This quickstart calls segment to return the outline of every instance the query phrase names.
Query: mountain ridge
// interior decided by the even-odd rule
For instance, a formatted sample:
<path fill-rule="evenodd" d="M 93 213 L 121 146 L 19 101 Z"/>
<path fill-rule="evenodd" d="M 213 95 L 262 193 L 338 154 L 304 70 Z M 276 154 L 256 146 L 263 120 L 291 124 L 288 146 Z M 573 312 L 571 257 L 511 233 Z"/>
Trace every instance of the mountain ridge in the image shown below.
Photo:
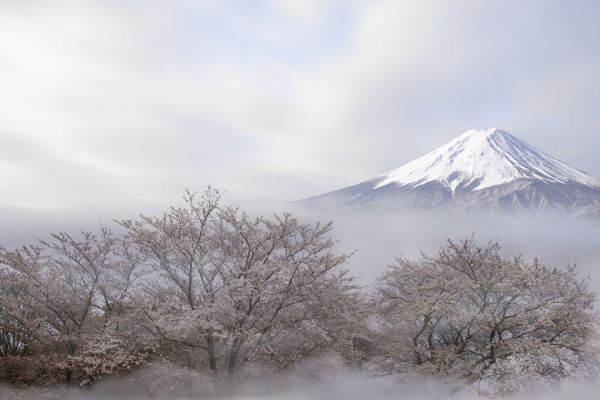
<path fill-rule="evenodd" d="M 578 215 L 600 215 L 600 179 L 565 163 L 537 149 L 502 129 L 491 128 L 483 130 L 469 130 L 446 144 L 416 159 L 367 181 L 331 192 L 298 201 L 301 206 L 312 208 L 408 209 L 427 210 L 449 209 L 465 211 L 474 210 L 499 210 L 506 211 L 521 210 L 534 211 L 549 210 Z"/>

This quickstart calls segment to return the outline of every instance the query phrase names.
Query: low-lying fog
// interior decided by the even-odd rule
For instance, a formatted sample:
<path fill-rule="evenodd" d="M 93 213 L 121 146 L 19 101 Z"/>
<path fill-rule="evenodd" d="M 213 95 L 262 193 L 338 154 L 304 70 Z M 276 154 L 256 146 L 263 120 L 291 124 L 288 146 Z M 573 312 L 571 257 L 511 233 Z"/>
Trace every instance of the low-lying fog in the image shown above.
<path fill-rule="evenodd" d="M 339 241 L 340 250 L 348 252 L 357 249 L 348 267 L 368 285 L 372 285 L 376 277 L 398 256 L 417 258 L 421 251 L 432 254 L 448 239 L 458 239 L 473 235 L 478 242 L 499 241 L 505 256 L 522 254 L 527 261 L 536 257 L 548 264 L 559 267 L 574 263 L 578 265 L 582 275 L 590 275 L 594 289 L 600 292 L 600 221 L 551 216 L 443 216 L 437 215 L 359 216 L 340 215 L 328 218 L 335 221 L 334 235 Z M 320 220 L 328 219 L 323 216 Z"/>
<path fill-rule="evenodd" d="M 72 388 L 68 390 L 53 388 L 46 392 L 0 387 L 0 398 L 9 400 L 16 399 L 23 400 L 52 399 L 59 398 L 67 400 L 104 400 L 123 399 L 140 400 L 145 399 L 168 400 L 212 399 L 231 400 L 375 400 L 474 400 L 482 398 L 476 389 L 450 394 L 447 387 L 432 380 L 423 381 L 416 378 L 402 380 L 394 376 L 380 376 L 367 372 L 349 372 L 335 359 L 321 358 L 303 362 L 286 372 L 258 374 L 252 381 L 222 390 L 219 395 L 205 395 L 206 379 L 184 370 L 157 368 L 148 368 L 136 373 L 127 380 L 117 380 L 109 378 L 97 383 L 91 388 Z M 560 387 L 550 387 L 546 385 L 540 385 L 533 389 L 505 398 L 512 400 L 534 400 L 593 399 L 600 388 L 599 383 L 579 381 L 564 384 Z M 170 381 L 174 375 L 187 376 L 190 380 L 186 394 L 175 393 L 172 389 Z M 148 387 L 153 387 L 152 394 L 148 397 Z M 153 381 L 148 381 L 148 377 L 154 377 Z"/>
<path fill-rule="evenodd" d="M 399 255 L 416 258 L 422 250 L 427 253 L 435 252 L 448 238 L 458 239 L 473 235 L 480 242 L 495 240 L 499 242 L 507 256 L 521 254 L 527 259 L 538 258 L 554 266 L 577 263 L 582 273 L 591 277 L 596 289 L 600 291 L 600 220 L 543 215 L 534 216 L 522 215 L 512 216 L 502 215 L 454 216 L 415 214 L 391 214 L 383 215 L 322 212 L 308 212 L 304 210 L 294 210 L 290 205 L 278 206 L 269 205 L 253 206 L 242 203 L 242 207 L 252 215 L 270 216 L 274 210 L 291 210 L 303 221 L 334 222 L 333 236 L 339 241 L 338 252 L 355 252 L 348 266 L 364 285 L 372 285 L 377 275 Z M 106 225 L 117 232 L 118 228 L 112 219 L 136 217 L 140 211 L 149 215 L 156 215 L 167 209 L 169 205 L 156 206 L 137 209 L 130 207 L 119 211 L 107 210 L 53 213 L 32 211 L 28 212 L 12 212 L 0 209 L 0 245 L 10 248 L 48 237 L 50 232 L 64 231 L 72 233 L 84 230 L 97 230 L 100 224 Z"/>

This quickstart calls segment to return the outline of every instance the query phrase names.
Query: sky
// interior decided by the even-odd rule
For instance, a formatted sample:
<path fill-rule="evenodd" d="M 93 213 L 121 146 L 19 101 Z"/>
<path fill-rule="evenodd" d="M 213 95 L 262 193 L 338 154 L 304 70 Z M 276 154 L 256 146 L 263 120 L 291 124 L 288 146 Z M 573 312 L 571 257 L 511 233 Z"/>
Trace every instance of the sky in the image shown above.
<path fill-rule="evenodd" d="M 209 184 L 221 188 L 240 204 L 271 204 L 302 198 L 347 186 L 391 170 L 447 142 L 468 129 L 496 127 L 504 129 L 561 160 L 593 174 L 600 175 L 600 112 L 600 3 L 593 1 L 566 0 L 496 1 L 379 1 L 277 0 L 253 1 L 66 1 L 0 0 L 0 216 L 78 214 L 112 215 L 170 204 L 181 197 L 184 189 L 201 190 Z"/>

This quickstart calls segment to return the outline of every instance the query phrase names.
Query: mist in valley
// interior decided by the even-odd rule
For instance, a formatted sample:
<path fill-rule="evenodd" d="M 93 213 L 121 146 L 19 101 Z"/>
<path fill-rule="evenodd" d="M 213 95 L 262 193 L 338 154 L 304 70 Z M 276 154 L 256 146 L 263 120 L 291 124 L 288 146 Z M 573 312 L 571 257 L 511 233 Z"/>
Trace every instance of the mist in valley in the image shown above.
<path fill-rule="evenodd" d="M 129 399 L 134 400 L 190 400 L 195 399 L 218 400 L 328 400 L 337 399 L 360 400 L 368 399 L 379 400 L 474 400 L 486 398 L 485 394 L 479 392 L 476 388 L 452 394 L 450 389 L 444 384 L 433 379 L 425 379 L 417 377 L 407 377 L 401 378 L 368 372 L 350 371 L 336 358 L 321 358 L 306 361 L 297 365 L 291 371 L 275 373 L 267 372 L 255 373 L 251 381 L 239 383 L 235 386 L 224 389 L 218 394 L 207 394 L 206 386 L 207 382 L 206 378 L 188 370 L 159 366 L 146 368 L 125 379 L 109 377 L 97 383 L 91 388 L 83 388 L 17 389 L 0 385 L 0 396 L 7 400 L 24 400 L 53 399 L 76 400 L 80 399 L 97 400 Z M 576 398 L 583 399 L 594 399 L 600 387 L 600 382 L 580 380 L 552 386 L 542 384 L 521 393 L 503 397 L 508 400 L 560 400 Z M 192 380 L 183 391 L 177 388 L 171 383 L 175 380 L 180 380 L 182 376 L 187 377 Z M 155 378 L 150 382 L 149 377 Z"/>
<path fill-rule="evenodd" d="M 371 286 L 377 275 L 398 256 L 417 258 L 421 252 L 432 254 L 449 239 L 455 240 L 472 236 L 479 242 L 497 241 L 501 245 L 503 254 L 510 257 L 520 255 L 530 260 L 536 257 L 554 267 L 566 266 L 570 264 L 577 264 L 581 274 L 590 276 L 595 290 L 600 291 L 600 225 L 598 221 L 554 215 L 534 215 L 530 214 L 516 215 L 471 215 L 466 214 L 462 216 L 406 213 L 379 215 L 355 215 L 347 213 L 318 214 L 317 220 L 334 220 L 333 236 L 339 240 L 339 247 L 345 251 L 357 250 L 349 262 L 349 267 L 353 273 L 361 278 L 365 285 Z"/>
<path fill-rule="evenodd" d="M 498 241 L 505 256 L 523 255 L 526 259 L 537 258 L 555 267 L 577 264 L 582 274 L 590 276 L 596 290 L 600 291 L 600 221 L 593 219 L 572 217 L 564 215 L 539 213 L 503 214 L 485 213 L 475 214 L 463 213 L 459 215 L 419 212 L 360 212 L 333 210 L 320 210 L 303 208 L 288 202 L 257 200 L 250 196 L 235 196 L 224 190 L 224 201 L 239 206 L 253 216 L 291 213 L 306 223 L 322 223 L 333 222 L 332 237 L 338 241 L 337 250 L 346 253 L 353 253 L 346 266 L 360 281 L 367 292 L 378 275 L 397 257 L 417 258 L 421 252 L 433 253 L 450 238 L 455 240 L 472 236 L 479 242 Z M 0 243 L 6 247 L 17 247 L 48 237 L 51 232 L 68 232 L 74 234 L 83 230 L 93 231 L 103 225 L 119 232 L 119 227 L 114 221 L 134 217 L 140 214 L 154 215 L 181 203 L 181 195 L 172 194 L 167 200 L 160 202 L 146 202 L 121 208 L 115 207 L 92 210 L 75 209 L 56 212 L 0 210 L 2 225 L 0 232 Z"/>

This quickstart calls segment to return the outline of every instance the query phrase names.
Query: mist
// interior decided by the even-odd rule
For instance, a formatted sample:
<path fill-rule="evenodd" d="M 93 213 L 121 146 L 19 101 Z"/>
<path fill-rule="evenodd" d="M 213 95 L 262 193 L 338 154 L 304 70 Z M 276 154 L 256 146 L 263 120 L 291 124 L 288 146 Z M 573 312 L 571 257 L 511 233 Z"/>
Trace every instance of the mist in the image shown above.
<path fill-rule="evenodd" d="M 283 372 L 256 370 L 232 386 L 216 388 L 216 394 L 211 392 L 211 378 L 182 368 L 157 365 L 148 366 L 126 378 L 106 378 L 91 387 L 79 388 L 47 388 L 42 391 L 33 389 L 22 390 L 0 386 L 0 397 L 7 400 L 20 399 L 24 400 L 61 398 L 67 400 L 83 399 L 94 400 L 109 400 L 123 398 L 138 400 L 148 399 L 167 400 L 215 399 L 224 400 L 325 400 L 337 399 L 358 400 L 368 399 L 379 400 L 480 400 L 486 393 L 475 388 L 453 393 L 449 387 L 440 382 L 430 378 L 386 376 L 372 372 L 348 370 L 336 357 L 322 357 L 306 360 Z M 568 398 L 592 399 L 600 388 L 599 382 L 582 380 L 556 385 L 539 382 L 517 395 L 503 397 L 510 400 L 560 400 Z"/>
<path fill-rule="evenodd" d="M 536 214 L 475 214 L 449 215 L 417 212 L 391 213 L 361 213 L 294 210 L 308 220 L 334 223 L 333 235 L 339 242 L 339 250 L 354 253 L 347 266 L 367 288 L 372 286 L 377 276 L 399 256 L 416 259 L 421 253 L 434 254 L 448 239 L 457 240 L 472 236 L 480 243 L 496 241 L 501 245 L 503 254 L 508 257 L 521 255 L 528 260 L 536 258 L 554 267 L 577 264 L 582 276 L 590 276 L 594 290 L 600 290 L 600 224 L 593 220 L 556 215 Z"/>
<path fill-rule="evenodd" d="M 373 284 L 380 273 L 398 257 L 416 258 L 423 252 L 432 254 L 449 239 L 456 240 L 472 236 L 479 242 L 497 241 L 501 246 L 506 257 L 521 255 L 530 261 L 535 257 L 548 264 L 556 267 L 577 264 L 582 276 L 590 276 L 594 290 L 600 291 L 600 221 L 555 214 L 496 214 L 490 213 L 450 215 L 438 213 L 410 212 L 385 213 L 303 209 L 294 204 L 241 196 L 237 193 L 230 193 L 225 190 L 223 194 L 224 204 L 239 206 L 253 216 L 279 214 L 290 212 L 307 222 L 334 223 L 333 238 L 338 241 L 337 251 L 353 254 L 347 266 L 367 291 Z M 6 247 L 16 247 L 48 237 L 51 232 L 63 232 L 76 233 L 82 230 L 93 231 L 104 225 L 118 232 L 119 228 L 113 221 L 139 216 L 139 214 L 158 215 L 170 207 L 180 205 L 183 190 L 160 201 L 147 201 L 136 204 L 125 204 L 121 207 L 96 208 L 78 212 L 6 211 L 0 212 L 0 244 Z"/>

